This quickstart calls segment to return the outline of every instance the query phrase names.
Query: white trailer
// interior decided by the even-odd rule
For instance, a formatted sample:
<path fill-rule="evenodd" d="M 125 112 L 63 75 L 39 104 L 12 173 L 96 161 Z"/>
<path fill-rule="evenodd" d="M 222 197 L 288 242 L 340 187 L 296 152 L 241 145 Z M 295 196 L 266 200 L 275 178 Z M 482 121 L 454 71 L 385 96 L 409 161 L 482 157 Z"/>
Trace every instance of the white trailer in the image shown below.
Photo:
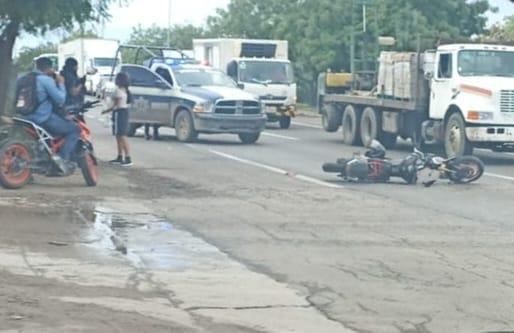
<path fill-rule="evenodd" d="M 344 142 L 348 144 L 368 144 L 374 139 L 378 139 L 388 146 L 393 146 L 398 136 L 412 139 L 416 145 L 433 145 L 443 147 L 448 156 L 471 154 L 474 147 L 490 149 L 497 151 L 514 151 L 514 47 L 499 45 L 473 44 L 451 44 L 439 46 L 436 50 L 419 53 L 383 52 L 379 58 L 378 85 L 371 91 L 352 91 L 347 81 L 339 80 L 343 83 L 338 85 L 337 74 L 325 73 L 320 76 L 318 92 L 319 107 L 325 130 L 333 133 L 342 125 Z"/>
<path fill-rule="evenodd" d="M 66 59 L 72 57 L 78 61 L 78 76 L 88 75 L 86 82 L 86 89 L 88 93 L 94 93 L 98 84 L 110 75 L 113 67 L 119 59 L 115 59 L 119 43 L 117 40 L 113 40 L 96 38 L 79 38 L 59 45 L 58 49 L 59 65 L 61 68 L 64 64 Z"/>
<path fill-rule="evenodd" d="M 258 96 L 266 110 L 268 120 L 274 122 L 279 121 L 281 128 L 289 128 L 292 119 L 296 114 L 297 89 L 292 65 L 288 58 L 288 42 L 279 40 L 222 39 L 197 39 L 193 40 L 195 59 L 205 64 L 226 72 L 244 90 Z"/>

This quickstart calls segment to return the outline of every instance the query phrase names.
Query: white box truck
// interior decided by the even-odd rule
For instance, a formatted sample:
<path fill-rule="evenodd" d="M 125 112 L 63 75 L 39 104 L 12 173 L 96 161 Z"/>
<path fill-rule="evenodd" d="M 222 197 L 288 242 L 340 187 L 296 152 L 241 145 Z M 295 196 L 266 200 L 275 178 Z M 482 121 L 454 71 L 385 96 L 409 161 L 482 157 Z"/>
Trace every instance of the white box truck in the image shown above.
<path fill-rule="evenodd" d="M 353 90 L 341 73 L 320 73 L 318 88 L 319 110 L 323 118 L 323 126 L 326 131 L 334 132 L 342 126 L 343 142 L 354 145 L 361 144 L 368 145 L 376 138 L 389 147 L 394 146 L 398 136 L 412 139 L 416 145 L 435 145 L 443 148 L 448 157 L 472 154 L 473 148 L 490 149 L 494 151 L 514 151 L 514 47 L 505 45 L 471 44 L 443 44 L 432 50 L 421 53 L 397 52 L 383 52 L 379 57 L 378 85 L 370 91 Z"/>
<path fill-rule="evenodd" d="M 87 76 L 86 83 L 86 91 L 91 94 L 95 92 L 98 84 L 104 79 L 110 76 L 113 66 L 118 60 L 115 59 L 117 50 L 119 46 L 119 42 L 114 40 L 95 38 L 79 38 L 59 45 L 58 50 L 59 65 L 62 69 L 66 59 L 72 57 L 76 59 L 79 63 L 78 70 L 78 75 L 81 76 L 91 73 Z"/>
<path fill-rule="evenodd" d="M 292 119 L 296 114 L 297 86 L 295 82 L 293 67 L 288 58 L 288 42 L 276 40 L 223 39 L 193 39 L 194 53 L 195 59 L 205 64 L 224 71 L 244 90 L 258 96 L 268 116 L 268 121 L 280 123 L 281 128 L 289 128 Z"/>

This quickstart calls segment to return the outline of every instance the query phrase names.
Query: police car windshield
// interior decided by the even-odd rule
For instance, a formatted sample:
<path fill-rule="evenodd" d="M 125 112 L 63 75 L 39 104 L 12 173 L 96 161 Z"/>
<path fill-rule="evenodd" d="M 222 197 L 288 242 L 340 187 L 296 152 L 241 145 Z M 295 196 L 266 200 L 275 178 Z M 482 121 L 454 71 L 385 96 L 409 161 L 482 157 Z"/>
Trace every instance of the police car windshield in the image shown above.
<path fill-rule="evenodd" d="M 203 69 L 177 69 L 179 70 L 174 70 L 174 74 L 178 83 L 182 86 L 217 86 L 232 87 L 236 87 L 235 83 L 232 79 L 222 72 L 213 70 Z"/>

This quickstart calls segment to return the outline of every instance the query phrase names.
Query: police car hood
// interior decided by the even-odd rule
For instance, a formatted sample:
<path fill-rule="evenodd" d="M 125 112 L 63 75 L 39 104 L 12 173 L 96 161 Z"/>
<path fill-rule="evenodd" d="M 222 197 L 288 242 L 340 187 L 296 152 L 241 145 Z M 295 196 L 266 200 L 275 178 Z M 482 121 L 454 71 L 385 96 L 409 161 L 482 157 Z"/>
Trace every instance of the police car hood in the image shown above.
<path fill-rule="evenodd" d="M 237 88 L 218 86 L 191 86 L 187 87 L 183 87 L 182 91 L 187 94 L 192 95 L 205 101 L 214 102 L 221 99 L 228 100 L 249 100 L 258 101 L 258 99 L 253 95 L 242 90 Z"/>

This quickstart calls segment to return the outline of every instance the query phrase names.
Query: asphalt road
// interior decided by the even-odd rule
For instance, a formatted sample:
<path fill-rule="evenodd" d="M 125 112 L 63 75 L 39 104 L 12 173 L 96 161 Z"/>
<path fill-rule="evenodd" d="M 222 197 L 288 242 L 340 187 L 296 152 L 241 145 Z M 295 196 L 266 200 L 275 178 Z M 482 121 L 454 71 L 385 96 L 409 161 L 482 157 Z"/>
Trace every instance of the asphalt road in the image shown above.
<path fill-rule="evenodd" d="M 73 212 L 85 203 L 96 207 L 90 214 L 96 227 L 110 213 L 109 221 L 115 221 L 128 250 L 128 257 L 94 253 L 95 261 L 84 264 L 82 260 L 93 256 L 90 249 L 79 247 L 60 253 L 68 259 L 54 258 L 53 252 L 39 243 L 52 232 L 39 232 L 26 241 L 16 230 L 34 228 L 34 222 L 13 222 L 13 231 L 0 236 L 0 244 L 23 243 L 22 249 L 0 246 L 0 259 L 15 278 L 0 276 L 5 287 L 0 287 L 0 298 L 11 290 L 24 290 L 17 275 L 27 271 L 65 283 L 50 299 L 69 315 L 66 324 L 75 326 L 109 313 L 110 321 L 100 320 L 92 331 L 104 331 L 108 329 L 165 331 L 171 327 L 183 332 L 435 332 L 489 332 L 514 330 L 514 226 L 511 201 L 514 197 L 514 155 L 477 151 L 486 164 L 486 176 L 472 185 L 455 185 L 442 181 L 429 188 L 418 185 L 405 185 L 401 180 L 388 184 L 349 184 L 321 171 L 322 163 L 359 152 L 362 148 L 343 146 L 340 133 L 325 133 L 320 127 L 318 117 L 296 118 L 290 130 L 281 130 L 270 124 L 256 145 L 243 145 L 232 135 L 201 136 L 198 143 L 186 144 L 177 142 L 172 130 L 163 130 L 163 140 L 156 142 L 137 137 L 130 139 L 135 166 L 128 169 L 101 164 L 101 182 L 97 188 L 85 189 L 79 176 L 60 181 L 39 178 L 21 194 L 41 201 L 50 196 Z M 116 156 L 114 140 L 109 134 L 108 121 L 95 110 L 89 117 L 99 158 L 104 162 Z M 65 236 L 75 235 L 79 242 L 100 237 L 104 229 L 91 230 L 90 225 L 77 222 L 66 228 L 66 216 L 53 228 Z M 397 150 L 388 152 L 391 158 L 399 158 L 411 150 L 409 143 L 401 143 Z M 12 219 L 18 212 L 0 209 L 0 220 Z M 147 215 L 158 217 L 158 223 L 140 220 Z M 20 205 L 18 195 L 2 192 Z M 139 314 L 127 324 L 127 312 Z M 88 314 L 92 306 L 104 309 Z M 46 318 L 48 324 L 62 319 Z M 68 270 L 73 266 L 81 267 L 78 272 Z M 65 287 L 76 283 L 76 291 Z M 31 286 L 41 282 L 29 280 Z"/>

